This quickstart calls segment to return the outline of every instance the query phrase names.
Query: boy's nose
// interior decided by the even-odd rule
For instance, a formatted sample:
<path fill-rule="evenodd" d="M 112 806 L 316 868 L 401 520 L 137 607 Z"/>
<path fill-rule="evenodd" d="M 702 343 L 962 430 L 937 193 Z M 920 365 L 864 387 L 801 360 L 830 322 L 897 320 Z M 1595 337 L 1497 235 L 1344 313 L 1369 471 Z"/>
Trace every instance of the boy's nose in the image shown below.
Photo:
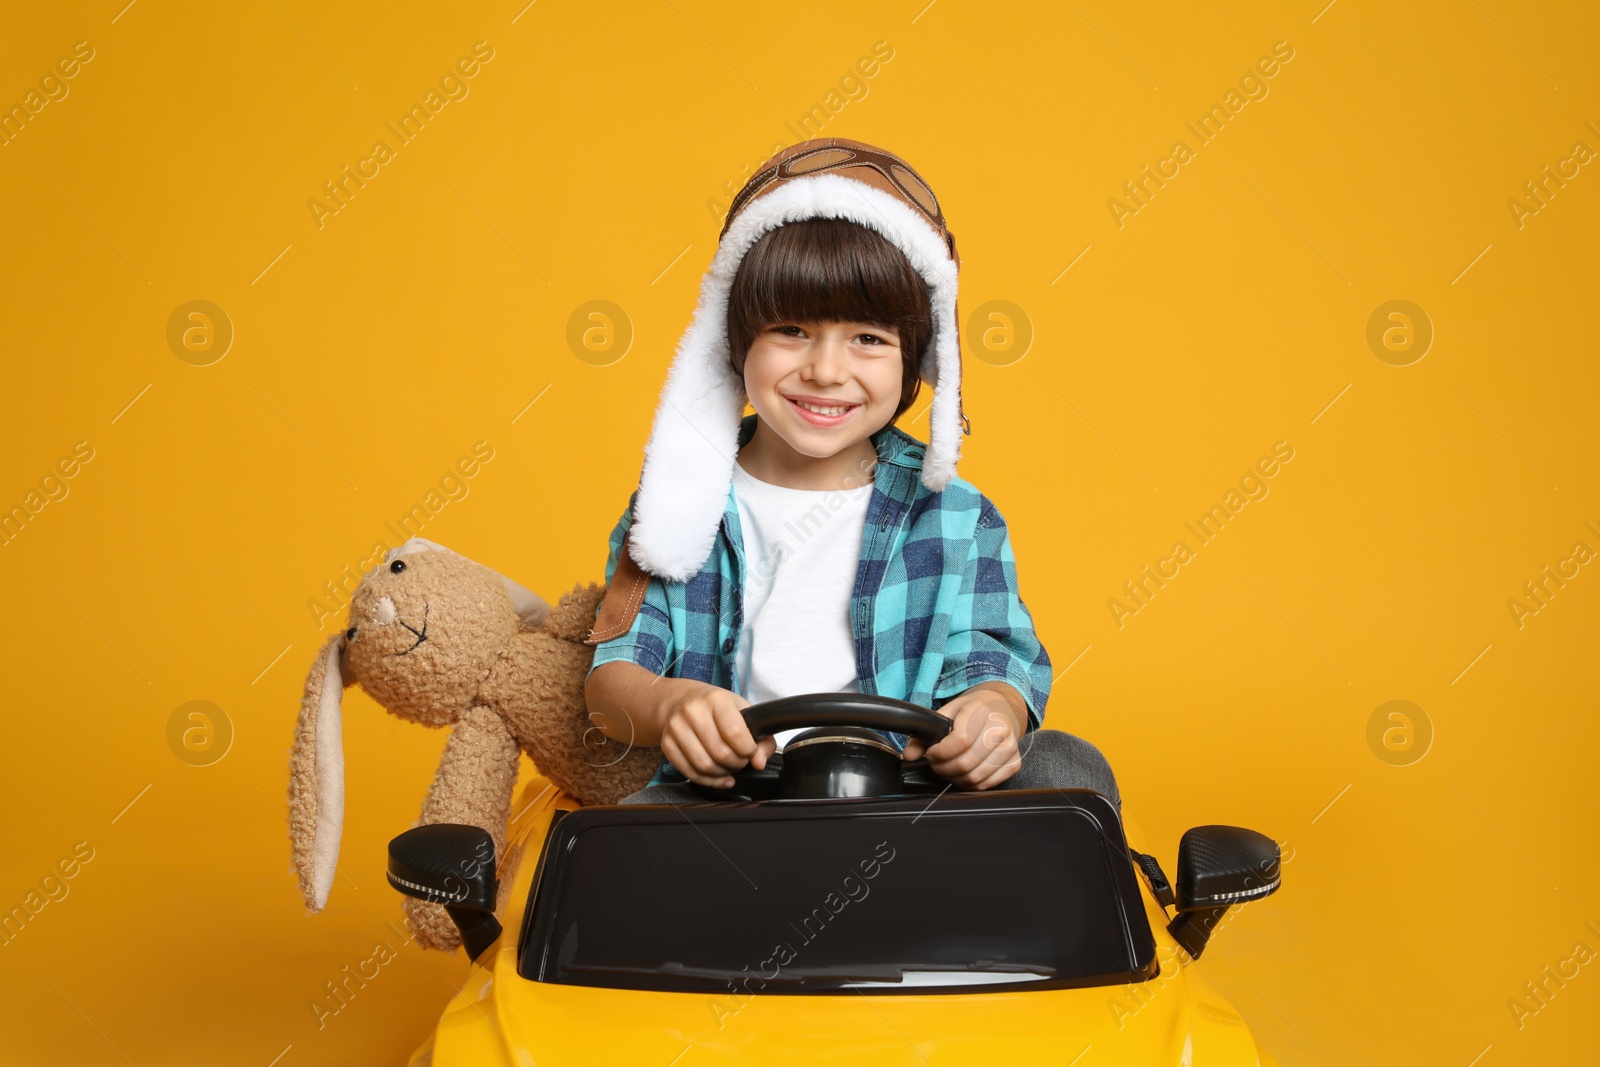
<path fill-rule="evenodd" d="M 846 376 L 844 372 L 846 364 L 845 341 L 826 338 L 813 347 L 808 369 L 810 373 L 808 377 L 812 380 L 830 382 L 843 381 Z"/>

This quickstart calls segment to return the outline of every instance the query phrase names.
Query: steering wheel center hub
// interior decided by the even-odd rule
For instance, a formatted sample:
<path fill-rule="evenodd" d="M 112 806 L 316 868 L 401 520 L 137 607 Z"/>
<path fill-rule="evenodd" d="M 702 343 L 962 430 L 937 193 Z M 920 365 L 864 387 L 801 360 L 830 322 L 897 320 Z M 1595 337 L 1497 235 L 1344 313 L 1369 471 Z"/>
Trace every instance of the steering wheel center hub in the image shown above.
<path fill-rule="evenodd" d="M 862 727 L 833 726 L 814 728 L 792 738 L 784 746 L 780 775 L 781 796 L 792 798 L 866 797 L 888 795 L 901 791 L 901 753 L 876 732 Z"/>

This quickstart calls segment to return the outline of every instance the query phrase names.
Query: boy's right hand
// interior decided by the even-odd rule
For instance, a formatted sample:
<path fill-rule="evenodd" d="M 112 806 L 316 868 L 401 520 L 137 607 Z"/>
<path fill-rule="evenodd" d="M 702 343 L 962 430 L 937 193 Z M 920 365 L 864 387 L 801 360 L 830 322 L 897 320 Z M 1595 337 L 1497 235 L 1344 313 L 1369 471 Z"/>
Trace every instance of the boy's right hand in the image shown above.
<path fill-rule="evenodd" d="M 692 679 L 671 679 L 674 684 L 660 745 L 666 758 L 692 781 L 712 788 L 729 788 L 735 785 L 731 773 L 750 765 L 762 770 L 776 747 L 776 738 L 769 736 L 757 742 L 745 722 L 741 710 L 751 702 L 729 690 Z"/>

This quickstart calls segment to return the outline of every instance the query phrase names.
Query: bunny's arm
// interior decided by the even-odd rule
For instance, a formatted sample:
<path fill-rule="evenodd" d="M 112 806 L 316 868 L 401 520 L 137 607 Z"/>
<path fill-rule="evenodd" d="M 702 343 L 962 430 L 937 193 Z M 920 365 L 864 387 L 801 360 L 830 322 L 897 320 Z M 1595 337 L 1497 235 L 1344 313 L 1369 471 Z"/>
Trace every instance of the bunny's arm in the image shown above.
<path fill-rule="evenodd" d="M 511 802 L 519 768 L 519 745 L 498 713 L 478 704 L 461 716 L 446 745 L 437 774 L 426 798 L 418 825 L 453 823 L 474 825 L 486 830 L 494 841 L 496 864 L 504 857 Z M 460 945 L 460 935 L 442 905 L 406 897 L 402 903 L 414 934 L 422 947 L 450 951 Z"/>

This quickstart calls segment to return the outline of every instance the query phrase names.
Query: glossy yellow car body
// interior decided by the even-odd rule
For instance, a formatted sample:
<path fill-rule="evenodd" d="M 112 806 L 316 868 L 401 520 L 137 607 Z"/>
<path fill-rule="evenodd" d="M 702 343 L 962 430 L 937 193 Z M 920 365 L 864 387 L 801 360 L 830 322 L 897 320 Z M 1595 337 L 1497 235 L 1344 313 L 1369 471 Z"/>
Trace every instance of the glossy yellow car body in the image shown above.
<path fill-rule="evenodd" d="M 583 1067 L 611 1063 L 690 1067 L 743 1064 L 918 1065 L 1062 1064 L 1095 1067 L 1114 1064 L 1201 1067 L 1275 1067 L 1235 1010 L 1207 983 L 1166 929 L 1169 918 L 1142 877 L 1137 880 L 1155 941 L 1160 973 L 1147 982 L 1073 989 L 962 994 L 769 994 L 745 996 L 615 989 L 530 981 L 517 974 L 518 937 L 543 841 L 556 809 L 577 810 L 577 801 L 536 775 L 521 789 L 499 878 L 512 880 L 500 919 L 505 932 L 472 966 L 458 994 L 449 1001 L 434 1033 L 411 1057 L 409 1067 Z M 1125 817 L 1124 830 L 1134 848 L 1142 836 Z"/>

